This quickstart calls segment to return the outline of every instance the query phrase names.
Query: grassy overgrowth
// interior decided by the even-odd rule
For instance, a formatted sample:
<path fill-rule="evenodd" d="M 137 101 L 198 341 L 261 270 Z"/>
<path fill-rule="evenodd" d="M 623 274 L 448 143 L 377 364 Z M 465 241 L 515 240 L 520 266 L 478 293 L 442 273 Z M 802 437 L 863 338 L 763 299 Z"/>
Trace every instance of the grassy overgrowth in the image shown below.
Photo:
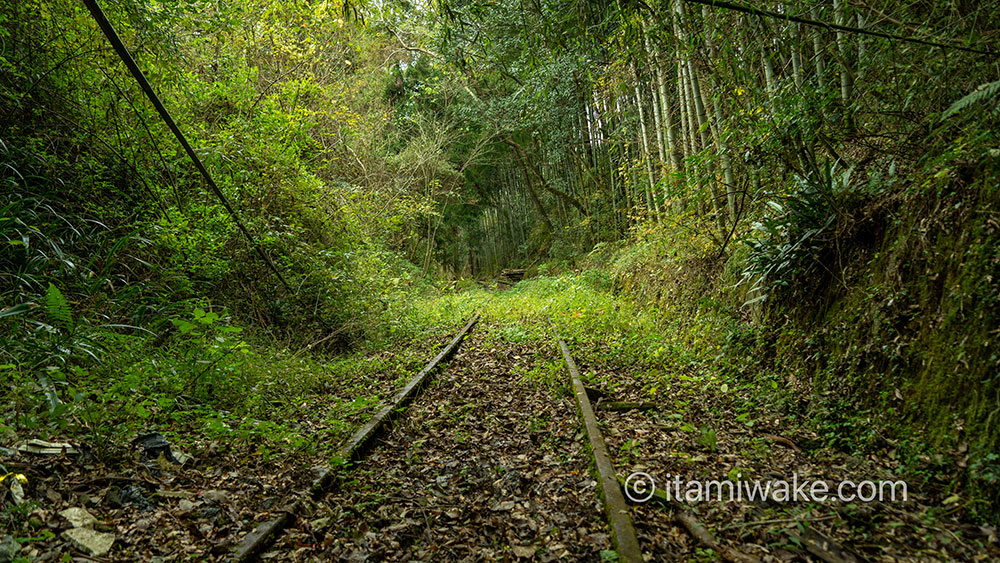
<path fill-rule="evenodd" d="M 557 333 L 568 341 L 579 363 L 592 366 L 584 375 L 597 385 L 612 388 L 620 384 L 641 385 L 646 396 L 668 404 L 678 398 L 662 394 L 674 382 L 682 380 L 693 401 L 729 394 L 748 421 L 765 412 L 783 419 L 782 425 L 803 430 L 802 445 L 815 453 L 827 449 L 854 455 L 873 455 L 898 465 L 917 487 L 941 488 L 968 496 L 967 509 L 972 516 L 993 520 L 991 505 L 998 473 L 996 456 L 987 449 L 991 435 L 971 436 L 961 425 L 992 424 L 986 412 L 977 422 L 938 402 L 937 411 L 921 412 L 920 405 L 901 400 L 898 380 L 880 378 L 874 367 L 864 365 L 882 332 L 864 333 L 871 324 L 864 315 L 883 315 L 893 302 L 869 297 L 858 304 L 850 298 L 829 310 L 839 320 L 831 326 L 850 327 L 838 336 L 799 319 L 776 317 L 778 308 L 742 308 L 723 292 L 713 292 L 712 277 L 727 274 L 689 267 L 688 299 L 660 300 L 650 305 L 645 296 L 636 292 L 626 274 L 655 244 L 617 254 L 616 275 L 606 266 L 528 279 L 505 291 L 491 292 L 475 288 L 422 300 L 410 308 L 410 322 L 426 322 L 430 326 L 456 325 L 475 310 L 481 311 L 497 339 L 534 343 L 547 359 L 527 375 L 554 386 L 566 386 L 565 373 L 554 342 Z M 926 421 L 941 418 L 953 421 L 955 430 L 926 426 Z M 850 345 L 846 338 L 864 339 L 866 346 Z M 940 344 L 957 335 L 957 330 L 941 335 Z M 884 263 L 884 253 L 869 257 L 875 264 Z M 933 365 L 926 373 L 941 373 L 941 365 Z M 623 371 L 636 381 L 621 381 Z M 809 311 L 809 301 L 799 305 Z M 702 298 L 689 298 L 701 291 Z"/>

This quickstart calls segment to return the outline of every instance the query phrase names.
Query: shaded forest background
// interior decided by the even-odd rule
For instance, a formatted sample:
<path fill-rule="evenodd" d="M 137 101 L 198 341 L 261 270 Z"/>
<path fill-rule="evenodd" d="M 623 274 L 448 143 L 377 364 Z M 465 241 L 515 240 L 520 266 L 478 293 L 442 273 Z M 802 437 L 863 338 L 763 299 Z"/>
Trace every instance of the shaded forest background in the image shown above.
<path fill-rule="evenodd" d="M 811 418 L 829 446 L 896 456 L 929 478 L 947 472 L 952 486 L 983 499 L 969 511 L 988 518 L 999 490 L 1000 336 L 1000 140 L 1000 6 L 987 2 L 756 2 L 749 11 L 697 2 L 440 1 L 435 3 L 206 0 L 105 2 L 108 17 L 255 240 L 248 241 L 173 138 L 80 2 L 0 0 L 0 266 L 0 370 L 5 380 L 4 432 L 83 432 L 108 453 L 152 417 L 204 416 L 225 408 L 264 418 L 274 401 L 296 394 L 293 374 L 354 348 L 426 338 L 428 328 L 409 314 L 414 299 L 462 289 L 512 266 L 540 276 L 581 268 L 600 271 L 610 289 L 659 311 L 680 362 L 708 362 L 767 399 Z M 255 254 L 257 243 L 288 282 L 285 287 Z"/>

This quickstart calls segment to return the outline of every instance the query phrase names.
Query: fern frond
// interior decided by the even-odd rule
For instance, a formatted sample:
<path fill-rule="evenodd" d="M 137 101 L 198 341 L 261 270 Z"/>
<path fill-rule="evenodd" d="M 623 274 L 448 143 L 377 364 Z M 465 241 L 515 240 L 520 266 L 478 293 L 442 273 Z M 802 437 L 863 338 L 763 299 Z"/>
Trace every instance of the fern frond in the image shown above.
<path fill-rule="evenodd" d="M 71 309 L 67 300 L 58 288 L 50 282 L 45 298 L 45 309 L 50 322 L 55 325 L 59 325 L 68 330 L 72 329 L 73 322 Z"/>
<path fill-rule="evenodd" d="M 942 115 L 941 119 L 943 120 L 962 111 L 969 106 L 979 102 L 988 100 L 1000 97 L 1000 80 L 994 82 L 982 84 L 972 92 L 953 103 Z"/>

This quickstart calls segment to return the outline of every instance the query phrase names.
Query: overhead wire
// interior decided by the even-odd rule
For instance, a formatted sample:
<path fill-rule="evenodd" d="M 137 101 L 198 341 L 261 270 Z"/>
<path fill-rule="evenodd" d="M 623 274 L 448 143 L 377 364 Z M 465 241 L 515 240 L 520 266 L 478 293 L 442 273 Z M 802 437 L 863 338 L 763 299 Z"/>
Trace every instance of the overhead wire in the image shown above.
<path fill-rule="evenodd" d="M 152 87 L 96 0 L 82 0 L 119 57 L 139 84 L 140 88 L 145 94 L 192 161 L 213 193 L 220 201 L 234 222 L 257 254 L 275 275 L 286 290 L 292 293 L 291 288 L 278 269 L 242 221 L 234 208 L 218 186 Z"/>
<path fill-rule="evenodd" d="M 825 22 L 738 4 L 722 0 L 684 0 L 685 2 L 765 17 L 789 21 L 826 29 L 866 35 L 922 45 L 986 55 L 1000 56 L 1000 52 L 996 51 L 977 49 L 961 45 L 949 44 L 917 38 L 904 36 L 878 31 Z"/>

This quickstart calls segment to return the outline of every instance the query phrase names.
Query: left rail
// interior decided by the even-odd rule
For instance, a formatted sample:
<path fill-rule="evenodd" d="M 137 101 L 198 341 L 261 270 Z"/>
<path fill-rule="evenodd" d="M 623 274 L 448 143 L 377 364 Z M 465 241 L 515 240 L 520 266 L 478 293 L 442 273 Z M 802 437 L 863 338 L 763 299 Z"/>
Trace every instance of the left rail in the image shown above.
<path fill-rule="evenodd" d="M 361 460 L 381 433 L 398 413 L 410 403 L 438 365 L 452 354 L 463 339 L 481 317 L 477 312 L 446 346 L 387 404 L 381 409 L 347 441 L 340 454 L 341 458 L 348 461 L 356 461 Z M 252 560 L 274 541 L 279 533 L 291 525 L 300 511 L 306 498 L 315 498 L 329 489 L 334 479 L 334 472 L 328 468 L 324 468 L 310 486 L 307 495 L 300 496 L 286 503 L 280 515 L 259 525 L 238 544 L 228 561 L 241 563 Z"/>

